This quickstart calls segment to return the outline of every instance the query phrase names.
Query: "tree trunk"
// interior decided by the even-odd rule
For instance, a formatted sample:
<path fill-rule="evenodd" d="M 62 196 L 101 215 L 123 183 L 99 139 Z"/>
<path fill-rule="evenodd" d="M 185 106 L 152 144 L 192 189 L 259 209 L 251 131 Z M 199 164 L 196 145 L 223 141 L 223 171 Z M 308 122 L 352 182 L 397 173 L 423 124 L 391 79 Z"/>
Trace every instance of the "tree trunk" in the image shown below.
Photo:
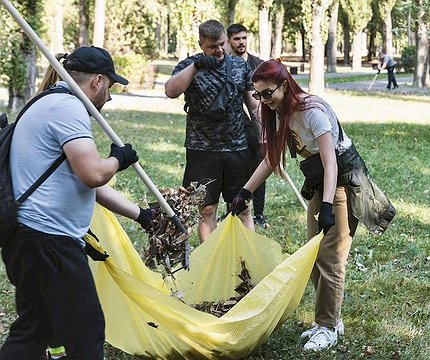
<path fill-rule="evenodd" d="M 105 0 L 95 0 L 94 19 L 94 28 L 93 41 L 93 45 L 99 47 L 103 47 L 104 45 L 105 27 Z"/>
<path fill-rule="evenodd" d="M 302 55 L 302 61 L 305 62 L 306 60 L 306 37 L 304 29 L 302 29 L 300 33 L 301 37 L 301 41 Z"/>
<path fill-rule="evenodd" d="M 375 40 L 377 32 L 375 27 L 369 34 L 368 38 L 369 40 L 368 45 L 368 49 L 367 60 L 370 62 L 376 55 L 376 49 Z"/>
<path fill-rule="evenodd" d="M 324 91 L 324 46 L 322 37 L 321 32 L 321 27 L 322 23 L 325 13 L 325 7 L 318 5 L 314 5 L 312 11 L 311 41 L 310 64 L 309 89 L 309 92 L 315 94 L 322 94 Z"/>
<path fill-rule="evenodd" d="M 417 42 L 417 57 L 415 74 L 414 79 L 414 85 L 418 87 L 430 87 L 429 68 L 429 49 L 428 28 L 425 22 L 422 22 L 423 19 L 420 15 L 418 21 Z"/>
<path fill-rule="evenodd" d="M 344 42 L 343 46 L 344 58 L 344 65 L 351 65 L 350 53 L 351 49 L 350 38 L 350 29 L 349 22 L 347 21 L 343 24 L 344 26 Z"/>
<path fill-rule="evenodd" d="M 235 9 L 237 1 L 238 0 L 229 0 L 228 3 L 228 24 L 230 25 L 234 23 L 235 13 Z"/>
<path fill-rule="evenodd" d="M 278 58 L 281 56 L 282 50 L 283 29 L 284 17 L 285 9 L 283 4 L 279 4 L 276 9 L 277 9 L 275 17 L 275 25 L 274 38 L 272 52 L 272 58 Z"/>
<path fill-rule="evenodd" d="M 412 26 L 411 25 L 412 21 L 411 16 L 411 11 L 409 8 L 408 13 L 407 27 L 408 39 L 408 46 L 412 46 L 416 43 L 415 34 L 412 30 Z"/>
<path fill-rule="evenodd" d="M 386 12 L 384 22 L 384 33 L 385 37 L 384 46 L 385 53 L 388 54 L 392 55 L 393 40 L 392 33 L 392 22 L 391 9 L 389 9 L 386 5 Z"/>
<path fill-rule="evenodd" d="M 58 0 L 55 5 L 56 11 L 54 30 L 53 45 L 55 49 L 54 53 L 61 52 L 59 53 L 64 53 L 64 47 L 63 43 L 64 33 L 63 27 L 64 9 L 64 1 L 62 0 Z"/>
<path fill-rule="evenodd" d="M 337 30 L 338 16 L 339 4 L 336 0 L 336 2 L 331 9 L 331 15 L 329 23 L 328 31 L 327 48 L 327 72 L 332 73 L 336 73 L 337 59 Z"/>
<path fill-rule="evenodd" d="M 271 38 L 269 30 L 269 7 L 265 5 L 259 9 L 259 31 L 260 57 L 265 60 L 269 59 L 270 57 Z"/>
<path fill-rule="evenodd" d="M 36 72 L 36 53 L 34 45 L 30 44 L 30 40 L 27 38 L 28 46 L 23 46 L 21 52 L 21 57 L 27 65 L 27 67 L 25 79 L 25 83 L 21 91 L 9 85 L 8 90 L 9 94 L 8 109 L 12 112 L 16 112 L 23 108 L 23 107 L 33 94 L 35 90 Z"/>
<path fill-rule="evenodd" d="M 80 0 L 79 3 L 79 30 L 78 47 L 83 46 L 88 46 L 89 44 L 89 38 L 88 34 L 89 24 L 89 18 L 88 1 L 86 0 Z"/>
<path fill-rule="evenodd" d="M 361 71 L 362 67 L 362 30 L 357 30 L 354 32 L 353 47 L 353 56 L 352 71 Z"/>

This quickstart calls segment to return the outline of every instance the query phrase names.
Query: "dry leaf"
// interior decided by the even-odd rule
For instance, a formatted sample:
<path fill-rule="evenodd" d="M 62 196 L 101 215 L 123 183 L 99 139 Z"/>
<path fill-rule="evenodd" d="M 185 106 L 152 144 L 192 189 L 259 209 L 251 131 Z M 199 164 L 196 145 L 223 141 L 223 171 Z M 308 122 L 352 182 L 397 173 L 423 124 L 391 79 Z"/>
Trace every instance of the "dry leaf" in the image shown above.
<path fill-rule="evenodd" d="M 198 222 L 199 216 L 197 207 L 203 203 L 207 193 L 206 186 L 213 180 L 205 179 L 198 182 L 192 182 L 189 188 L 186 189 L 182 187 L 178 189 L 168 188 L 159 190 L 160 192 L 175 213 L 186 230 L 186 233 L 182 233 L 161 208 L 157 202 L 148 205 L 155 210 L 155 215 L 152 228 L 147 231 L 148 235 L 149 244 L 145 251 L 145 264 L 152 269 L 157 270 L 161 264 L 167 273 L 171 275 L 171 269 L 178 264 L 186 265 L 189 249 L 188 240 L 190 235 L 192 226 Z"/>

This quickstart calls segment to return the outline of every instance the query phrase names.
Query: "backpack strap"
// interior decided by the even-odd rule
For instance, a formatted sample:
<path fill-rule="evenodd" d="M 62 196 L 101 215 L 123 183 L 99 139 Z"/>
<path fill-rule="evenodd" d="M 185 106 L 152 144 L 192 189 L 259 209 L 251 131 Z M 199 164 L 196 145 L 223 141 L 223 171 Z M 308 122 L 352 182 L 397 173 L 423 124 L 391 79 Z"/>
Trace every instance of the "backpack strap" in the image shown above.
<path fill-rule="evenodd" d="M 66 156 L 64 153 L 59 156 L 49 168 L 35 181 L 36 182 L 16 200 L 17 205 L 20 206 L 40 185 L 57 169 L 66 158 Z M 32 105 L 38 100 L 43 97 L 50 94 L 57 93 L 67 93 L 73 95 L 68 89 L 61 87 L 56 87 L 52 86 L 47 90 L 42 92 L 30 99 L 18 115 L 15 122 L 16 123 L 28 109 Z"/>

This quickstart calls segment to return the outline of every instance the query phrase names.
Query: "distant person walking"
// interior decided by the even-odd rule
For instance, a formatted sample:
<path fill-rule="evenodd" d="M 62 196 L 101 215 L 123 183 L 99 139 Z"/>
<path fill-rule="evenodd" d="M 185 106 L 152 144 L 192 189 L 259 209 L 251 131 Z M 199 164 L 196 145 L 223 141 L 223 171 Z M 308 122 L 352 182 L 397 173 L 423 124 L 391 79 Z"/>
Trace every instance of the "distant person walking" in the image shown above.
<path fill-rule="evenodd" d="M 394 70 L 396 66 L 396 62 L 393 58 L 393 57 L 389 55 L 382 52 L 380 52 L 378 56 L 379 60 L 378 68 L 378 72 L 379 74 L 381 70 L 387 69 L 388 75 L 388 81 L 387 90 L 391 90 L 391 86 L 393 83 L 393 89 L 399 88 L 395 78 L 394 71 Z"/>
<path fill-rule="evenodd" d="M 227 35 L 232 55 L 240 57 L 248 63 L 253 72 L 263 61 L 262 59 L 247 52 L 247 28 L 241 24 L 232 24 L 227 29 Z M 250 151 L 252 172 L 258 167 L 263 157 L 261 152 L 259 124 L 254 124 L 250 119 L 246 126 L 246 129 L 248 144 Z M 269 226 L 264 215 L 266 181 L 254 192 L 253 200 L 254 223 L 264 229 L 268 228 Z M 253 141 L 254 138 L 257 141 Z"/>

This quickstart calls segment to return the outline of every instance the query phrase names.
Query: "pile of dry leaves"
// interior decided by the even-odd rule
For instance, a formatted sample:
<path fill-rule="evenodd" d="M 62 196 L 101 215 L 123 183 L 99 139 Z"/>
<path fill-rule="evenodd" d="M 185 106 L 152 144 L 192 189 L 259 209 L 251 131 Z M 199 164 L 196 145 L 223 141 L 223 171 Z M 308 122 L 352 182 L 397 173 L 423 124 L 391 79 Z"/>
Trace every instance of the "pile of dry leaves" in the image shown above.
<path fill-rule="evenodd" d="M 186 233 L 182 232 L 160 207 L 157 202 L 148 204 L 155 212 L 155 217 L 153 221 L 153 226 L 148 232 L 149 245 L 145 250 L 145 262 L 147 266 L 153 269 L 157 269 L 162 265 L 169 275 L 173 267 L 178 264 L 182 264 L 183 268 L 188 263 L 189 249 L 188 241 L 191 231 L 192 226 L 197 222 L 199 218 L 197 206 L 203 204 L 207 192 L 206 185 L 212 181 L 209 178 L 198 182 L 192 182 L 188 188 L 182 188 L 175 189 L 171 188 L 161 189 L 160 192 L 177 216 L 179 220 L 186 229 Z"/>
<path fill-rule="evenodd" d="M 241 259 L 241 265 L 242 269 L 240 274 L 237 276 L 242 280 L 240 284 L 234 289 L 239 295 L 231 298 L 227 300 L 222 300 L 217 302 L 213 302 L 205 301 L 199 304 L 194 304 L 190 306 L 200 311 L 204 312 L 209 313 L 217 317 L 221 317 L 226 313 L 233 307 L 248 293 L 249 293 L 254 286 L 251 281 L 250 275 L 245 265 L 245 261 Z"/>

